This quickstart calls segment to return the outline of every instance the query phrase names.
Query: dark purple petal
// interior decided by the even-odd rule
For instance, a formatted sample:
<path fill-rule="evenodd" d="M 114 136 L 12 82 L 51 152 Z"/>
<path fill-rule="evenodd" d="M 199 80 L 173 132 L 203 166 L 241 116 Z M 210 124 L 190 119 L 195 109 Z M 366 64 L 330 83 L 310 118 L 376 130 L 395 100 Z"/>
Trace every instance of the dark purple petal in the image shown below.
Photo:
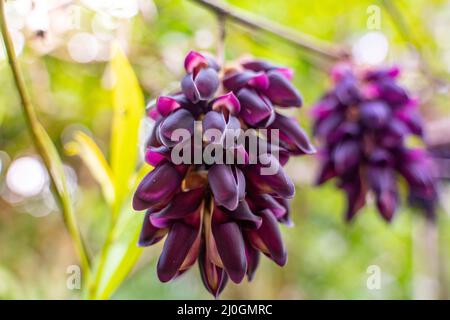
<path fill-rule="evenodd" d="M 242 199 L 244 195 L 242 194 L 245 189 L 245 179 L 240 169 L 224 164 L 214 164 L 209 170 L 208 175 L 208 179 L 215 201 L 220 205 L 232 211 L 236 209 L 240 199 Z"/>
<path fill-rule="evenodd" d="M 295 106 L 300 107 L 302 104 L 302 98 L 299 92 L 283 74 L 275 70 L 272 70 L 267 73 L 269 80 L 269 87 L 263 93 L 270 99 L 273 104 L 283 107 L 293 107 Z"/>
<path fill-rule="evenodd" d="M 398 200 L 397 184 L 396 183 L 394 173 L 389 167 L 377 166 L 368 166 L 367 171 L 367 178 L 371 189 L 375 192 L 377 206 L 381 214 L 386 221 L 391 221 L 397 208 Z"/>
<path fill-rule="evenodd" d="M 226 217 L 235 221 L 240 223 L 238 224 L 244 228 L 257 229 L 261 226 L 262 220 L 259 216 L 255 215 L 250 209 L 246 201 L 240 201 L 238 206 L 235 210 L 231 211 L 224 208 L 218 207 L 214 210 L 218 211 Z"/>
<path fill-rule="evenodd" d="M 292 198 L 295 193 L 295 187 L 291 180 L 284 171 L 282 167 L 276 158 L 270 155 L 262 155 L 259 157 L 263 159 L 264 164 L 258 163 L 260 164 L 250 165 L 245 168 L 245 175 L 247 179 L 247 184 L 250 186 L 249 189 L 258 194 L 262 194 L 267 193 L 286 198 Z M 262 170 L 263 168 L 268 169 L 271 174 L 265 174 Z"/>
<path fill-rule="evenodd" d="M 188 74 L 182 79 L 181 83 L 181 87 L 184 94 L 191 102 L 195 103 L 199 102 L 200 98 L 200 93 L 194 81 L 194 79 L 193 74 Z"/>
<path fill-rule="evenodd" d="M 199 263 L 198 261 L 202 281 L 207 290 L 216 298 L 218 297 L 225 287 L 228 279 L 226 272 L 221 268 L 212 263 L 209 258 L 205 249 L 200 251 L 199 258 Z"/>
<path fill-rule="evenodd" d="M 220 84 L 219 77 L 217 71 L 212 68 L 206 68 L 200 70 L 194 80 L 195 85 L 199 94 L 199 100 L 208 100 L 212 98 L 217 90 Z"/>
<path fill-rule="evenodd" d="M 245 251 L 245 243 L 240 229 L 236 223 L 230 222 L 220 224 L 212 224 L 212 230 L 219 255 L 223 263 L 225 269 L 231 280 L 236 283 L 240 283 L 246 274 L 247 268 L 247 263 Z"/>
<path fill-rule="evenodd" d="M 251 211 L 260 211 L 266 209 L 270 210 L 274 215 L 276 218 L 280 218 L 284 216 L 286 213 L 286 209 L 279 202 L 275 200 L 275 198 L 267 194 L 262 194 L 258 195 L 250 195 L 248 200 L 250 207 Z"/>
<path fill-rule="evenodd" d="M 245 243 L 247 263 L 247 275 L 248 281 L 252 281 L 254 277 L 254 275 L 259 264 L 260 256 L 260 255 L 259 251 L 254 248 L 247 240 Z"/>
<path fill-rule="evenodd" d="M 181 223 L 174 223 L 170 230 L 157 265 L 158 276 L 161 282 L 165 282 L 169 281 L 176 276 L 191 248 L 198 234 L 198 230 L 180 222 Z"/>
<path fill-rule="evenodd" d="M 150 214 L 148 211 L 145 215 L 143 222 L 142 228 L 139 236 L 138 245 L 142 247 L 149 246 L 150 246 L 158 242 L 165 236 L 168 231 L 167 229 L 161 229 L 154 226 L 152 224 L 150 221 Z"/>
<path fill-rule="evenodd" d="M 333 160 L 335 167 L 335 169 L 338 174 L 342 174 L 353 168 L 358 165 L 361 158 L 361 147 L 358 141 L 349 140 L 341 143 L 334 149 L 333 156 Z"/>
<path fill-rule="evenodd" d="M 357 84 L 356 80 L 352 74 L 346 74 L 337 84 L 335 89 L 335 93 L 340 103 L 347 106 L 357 105 L 361 99 L 361 95 L 359 90 Z"/>
<path fill-rule="evenodd" d="M 150 220 L 154 226 L 161 228 L 167 227 L 175 220 L 184 218 L 188 215 L 191 214 L 200 209 L 200 205 L 203 201 L 204 189 L 200 188 L 189 191 L 179 193 L 174 196 L 170 204 L 160 211 L 155 213 L 150 216 Z"/>
<path fill-rule="evenodd" d="M 156 168 L 145 176 L 137 188 L 133 200 L 133 208 L 136 210 L 142 210 L 150 208 L 153 210 L 157 210 L 162 208 L 167 205 L 179 188 L 180 188 L 182 177 L 175 167 L 169 163 L 165 162 L 156 167 Z"/>
<path fill-rule="evenodd" d="M 243 88 L 238 92 L 237 97 L 240 101 L 241 107 L 240 115 L 246 123 L 252 126 L 262 126 L 264 127 L 268 125 L 273 121 L 274 117 L 274 112 L 273 107 L 270 101 L 255 90 L 251 89 Z"/>
<path fill-rule="evenodd" d="M 328 159 L 325 159 L 320 169 L 318 177 L 316 183 L 318 185 L 320 185 L 333 178 L 337 176 L 337 173 L 334 168 L 334 163 Z"/>
<path fill-rule="evenodd" d="M 279 139 L 286 143 L 285 147 L 292 152 L 302 152 L 308 154 L 312 154 L 316 152 L 316 150 L 309 140 L 309 139 L 306 133 L 300 126 L 296 119 L 287 117 L 283 115 L 277 113 L 275 119 L 269 127 L 269 129 L 279 129 Z"/>
<path fill-rule="evenodd" d="M 399 106 L 408 104 L 409 100 L 409 97 L 405 89 L 396 83 L 391 79 L 386 79 L 382 79 L 384 80 L 376 82 L 379 93 L 379 97 L 394 106 Z"/>
<path fill-rule="evenodd" d="M 191 136 L 194 131 L 194 124 L 195 120 L 191 113 L 184 109 L 179 109 L 174 112 L 164 119 L 161 123 L 159 127 L 159 137 L 162 143 L 170 148 L 180 142 L 173 137 L 174 131 L 182 129 L 187 131 Z"/>
<path fill-rule="evenodd" d="M 269 80 L 267 76 L 264 72 L 259 72 L 246 71 L 242 72 L 237 72 L 232 74 L 225 77 L 223 81 L 223 85 L 229 90 L 233 91 L 237 91 L 247 85 L 256 89 L 263 90 L 267 89 L 269 85 Z"/>
<path fill-rule="evenodd" d="M 341 188 L 345 190 L 347 197 L 347 204 L 346 217 L 347 221 L 351 221 L 358 211 L 365 205 L 366 201 L 366 197 L 367 191 L 361 182 L 361 179 L 358 173 L 351 174 L 351 179 L 346 180 L 341 184 Z"/>
<path fill-rule="evenodd" d="M 360 114 L 362 123 L 368 128 L 378 129 L 384 126 L 389 120 L 391 116 L 391 112 L 389 106 L 384 103 L 385 102 L 379 101 L 370 101 L 360 104 Z"/>
<path fill-rule="evenodd" d="M 264 210 L 259 213 L 263 220 L 263 222 L 260 228 L 256 230 L 248 230 L 246 233 L 252 245 L 256 248 L 260 250 L 271 259 L 280 266 L 284 266 L 287 261 L 287 252 L 281 237 L 281 233 L 279 229 L 277 221 L 273 214 L 268 210 Z"/>

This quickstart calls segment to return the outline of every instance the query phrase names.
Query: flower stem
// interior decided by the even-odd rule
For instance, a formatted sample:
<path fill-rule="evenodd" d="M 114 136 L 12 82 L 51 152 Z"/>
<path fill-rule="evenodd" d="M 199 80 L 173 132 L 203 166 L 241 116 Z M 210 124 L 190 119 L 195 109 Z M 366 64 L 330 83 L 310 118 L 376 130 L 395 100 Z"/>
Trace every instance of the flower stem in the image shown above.
<path fill-rule="evenodd" d="M 89 277 L 90 267 L 89 257 L 86 252 L 86 248 L 79 231 L 76 221 L 69 195 L 68 196 L 66 182 L 64 174 L 62 170 L 58 170 L 61 161 L 55 147 L 51 142 L 47 133 L 39 121 L 26 89 L 25 81 L 18 62 L 11 37 L 8 31 L 5 14 L 5 0 L 0 0 L 0 25 L 1 31 L 5 45 L 8 59 L 13 75 L 16 87 L 22 103 L 23 112 L 34 144 L 38 153 L 41 157 L 50 177 L 52 188 L 63 215 L 63 219 L 66 227 L 73 241 L 73 243 L 78 254 L 83 271 L 85 280 Z"/>
<path fill-rule="evenodd" d="M 228 18 L 237 23 L 250 28 L 260 30 L 272 34 L 307 51 L 320 56 L 328 60 L 337 61 L 348 57 L 349 53 L 341 48 L 314 38 L 309 35 L 294 31 L 288 28 L 275 23 L 271 21 L 248 13 L 216 0 L 191 0 L 213 11 L 217 14 Z"/>

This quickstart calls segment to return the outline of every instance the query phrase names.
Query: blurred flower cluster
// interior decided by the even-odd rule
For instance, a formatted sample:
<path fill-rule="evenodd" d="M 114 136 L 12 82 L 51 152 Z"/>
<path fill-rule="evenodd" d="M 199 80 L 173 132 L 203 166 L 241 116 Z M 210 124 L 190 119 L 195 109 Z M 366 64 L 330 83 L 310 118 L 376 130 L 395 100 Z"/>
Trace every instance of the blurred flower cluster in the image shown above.
<path fill-rule="evenodd" d="M 399 68 L 381 69 L 356 69 L 346 64 L 339 64 L 331 73 L 335 84 L 334 88 L 325 94 L 315 107 L 313 113 L 315 120 L 314 130 L 322 145 L 321 155 L 323 161 L 318 183 L 321 184 L 337 176 L 339 188 L 343 189 L 347 195 L 348 208 L 346 214 L 347 219 L 351 219 L 365 205 L 367 193 L 371 190 L 375 196 L 377 208 L 384 219 L 390 221 L 399 205 L 399 192 L 397 182 L 400 174 L 405 180 L 409 189 L 409 203 L 422 207 L 429 218 L 434 218 L 437 199 L 437 193 L 434 176 L 434 167 L 426 152 L 422 149 L 408 147 L 407 138 L 413 135 L 421 137 L 423 132 L 421 118 L 417 108 L 417 101 L 410 97 L 403 87 L 398 84 L 396 79 L 399 74 Z"/>
<path fill-rule="evenodd" d="M 293 197 L 296 189 L 282 167 L 291 155 L 309 154 L 315 151 L 305 133 L 294 119 L 281 115 L 274 107 L 283 108 L 302 105 L 300 93 L 291 85 L 292 71 L 263 61 L 247 61 L 230 68 L 221 68 L 213 58 L 191 51 L 185 59 L 186 76 L 181 80 L 181 91 L 168 96 L 160 96 L 154 106 L 149 106 L 148 115 L 156 121 L 147 145 L 146 160 L 156 168 L 143 178 L 134 195 L 133 205 L 136 210 L 147 210 L 140 238 L 140 246 L 153 245 L 167 235 L 157 268 L 159 279 L 166 282 L 185 272 L 197 261 L 204 284 L 210 293 L 217 297 L 226 285 L 228 278 L 238 284 L 246 275 L 251 281 L 256 270 L 261 252 L 281 266 L 286 263 L 287 255 L 277 222 L 290 224 L 288 199 Z M 228 130 L 244 130 L 261 128 L 267 129 L 267 136 L 254 136 L 264 151 L 258 150 L 257 162 L 251 162 L 252 155 L 247 142 L 229 145 L 225 143 Z M 188 149 L 195 151 L 184 163 L 175 163 L 171 153 L 183 143 L 174 134 L 177 129 L 184 129 L 189 134 Z M 198 161 L 194 159 L 197 146 L 193 143 L 199 130 L 201 138 L 200 149 L 216 148 L 216 155 L 221 152 L 220 161 L 231 155 L 232 161 L 207 162 L 203 158 Z M 278 145 L 268 138 L 275 131 L 280 131 Z M 261 173 L 263 168 L 274 167 L 274 173 L 265 175 Z M 211 129 L 218 133 L 213 137 L 207 133 Z M 271 153 L 277 149 L 279 159 Z"/>

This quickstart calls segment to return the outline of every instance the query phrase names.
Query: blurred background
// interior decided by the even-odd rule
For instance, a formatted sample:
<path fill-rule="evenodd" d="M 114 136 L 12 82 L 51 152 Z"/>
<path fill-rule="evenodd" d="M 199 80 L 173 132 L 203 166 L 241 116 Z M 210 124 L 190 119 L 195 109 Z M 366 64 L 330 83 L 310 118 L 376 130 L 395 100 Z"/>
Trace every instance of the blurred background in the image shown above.
<path fill-rule="evenodd" d="M 312 187 L 317 164 L 314 157 L 303 157 L 289 163 L 288 169 L 297 186 L 297 194 L 292 204 L 294 228 L 281 227 L 290 254 L 287 265 L 282 269 L 264 257 L 252 283 L 229 284 L 221 297 L 229 299 L 382 299 L 448 298 L 450 283 L 450 188 L 446 183 L 445 156 L 450 145 L 450 43 L 447 38 L 450 22 L 450 2 L 442 0 L 378 1 L 291 0 L 281 1 L 234 0 L 227 3 L 322 40 L 346 47 L 360 64 L 399 65 L 403 71 L 401 81 L 422 101 L 421 109 L 426 121 L 426 142 L 441 158 L 441 203 L 437 230 L 430 230 L 418 212 L 403 206 L 390 226 L 378 216 L 371 201 L 351 225 L 344 222 L 344 196 L 331 182 L 320 188 Z M 97 256 L 108 231 L 111 216 L 100 187 L 80 157 L 72 155 L 67 146 L 76 131 L 82 131 L 92 138 L 108 160 L 113 107 L 111 89 L 114 84 L 110 66 L 111 46 L 117 42 L 126 52 L 147 102 L 172 89 L 184 72 L 183 65 L 184 56 L 190 49 L 215 52 L 218 35 L 218 24 L 215 15 L 192 1 L 170 0 L 99 0 L 79 1 L 49 0 L 9 0 L 6 5 L 8 25 L 39 117 L 61 154 L 81 231 L 93 256 Z M 83 290 L 68 287 L 69 267 L 78 263 L 74 249 L 49 188 L 49 177 L 31 142 L 4 50 L 0 52 L 0 299 L 77 299 L 83 297 Z M 295 113 L 306 130 L 311 133 L 309 113 L 312 105 L 330 85 L 327 64 L 295 46 L 275 36 L 247 29 L 227 20 L 226 59 L 233 60 L 249 54 L 295 69 L 294 82 L 304 96 L 305 106 Z M 211 298 L 203 286 L 196 266 L 178 279 L 162 285 L 156 277 L 156 262 L 161 249 L 160 245 L 145 249 L 128 276 L 112 295 L 112 299 L 190 299 Z M 381 271 L 381 287 L 369 289 L 367 283 L 374 266 Z"/>

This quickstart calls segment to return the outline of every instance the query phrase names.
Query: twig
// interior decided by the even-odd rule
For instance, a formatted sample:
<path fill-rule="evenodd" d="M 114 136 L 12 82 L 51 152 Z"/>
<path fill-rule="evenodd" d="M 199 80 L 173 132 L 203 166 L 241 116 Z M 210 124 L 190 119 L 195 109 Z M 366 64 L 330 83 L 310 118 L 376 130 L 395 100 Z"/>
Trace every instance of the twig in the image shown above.
<path fill-rule="evenodd" d="M 272 34 L 309 52 L 317 54 L 326 59 L 334 61 L 340 60 L 349 56 L 349 54 L 344 49 L 330 44 L 314 38 L 309 35 L 294 31 L 271 21 L 251 14 L 228 5 L 219 1 L 209 0 L 190 0 L 192 1 L 230 19 L 237 23 L 250 28 L 260 30 Z"/>
<path fill-rule="evenodd" d="M 25 82 L 17 60 L 12 40 L 9 33 L 5 17 L 5 7 L 4 0 L 0 0 L 0 26 L 5 45 L 9 63 L 14 77 L 15 84 L 21 100 L 24 114 L 33 142 L 39 154 L 40 155 L 49 174 L 53 190 L 57 201 L 61 209 L 65 225 L 72 238 L 75 248 L 79 256 L 86 280 L 88 278 L 90 270 L 90 264 L 86 249 L 78 228 L 70 199 L 62 190 L 66 188 L 64 175 L 60 180 L 55 170 L 55 160 L 55 156 L 59 157 L 51 148 L 46 140 L 43 134 L 47 135 L 38 119 L 30 98 L 27 92 Z"/>
<path fill-rule="evenodd" d="M 225 49 L 226 29 L 225 24 L 226 20 L 224 15 L 220 13 L 217 13 L 218 29 L 217 51 L 217 62 L 222 66 L 225 60 Z"/>

